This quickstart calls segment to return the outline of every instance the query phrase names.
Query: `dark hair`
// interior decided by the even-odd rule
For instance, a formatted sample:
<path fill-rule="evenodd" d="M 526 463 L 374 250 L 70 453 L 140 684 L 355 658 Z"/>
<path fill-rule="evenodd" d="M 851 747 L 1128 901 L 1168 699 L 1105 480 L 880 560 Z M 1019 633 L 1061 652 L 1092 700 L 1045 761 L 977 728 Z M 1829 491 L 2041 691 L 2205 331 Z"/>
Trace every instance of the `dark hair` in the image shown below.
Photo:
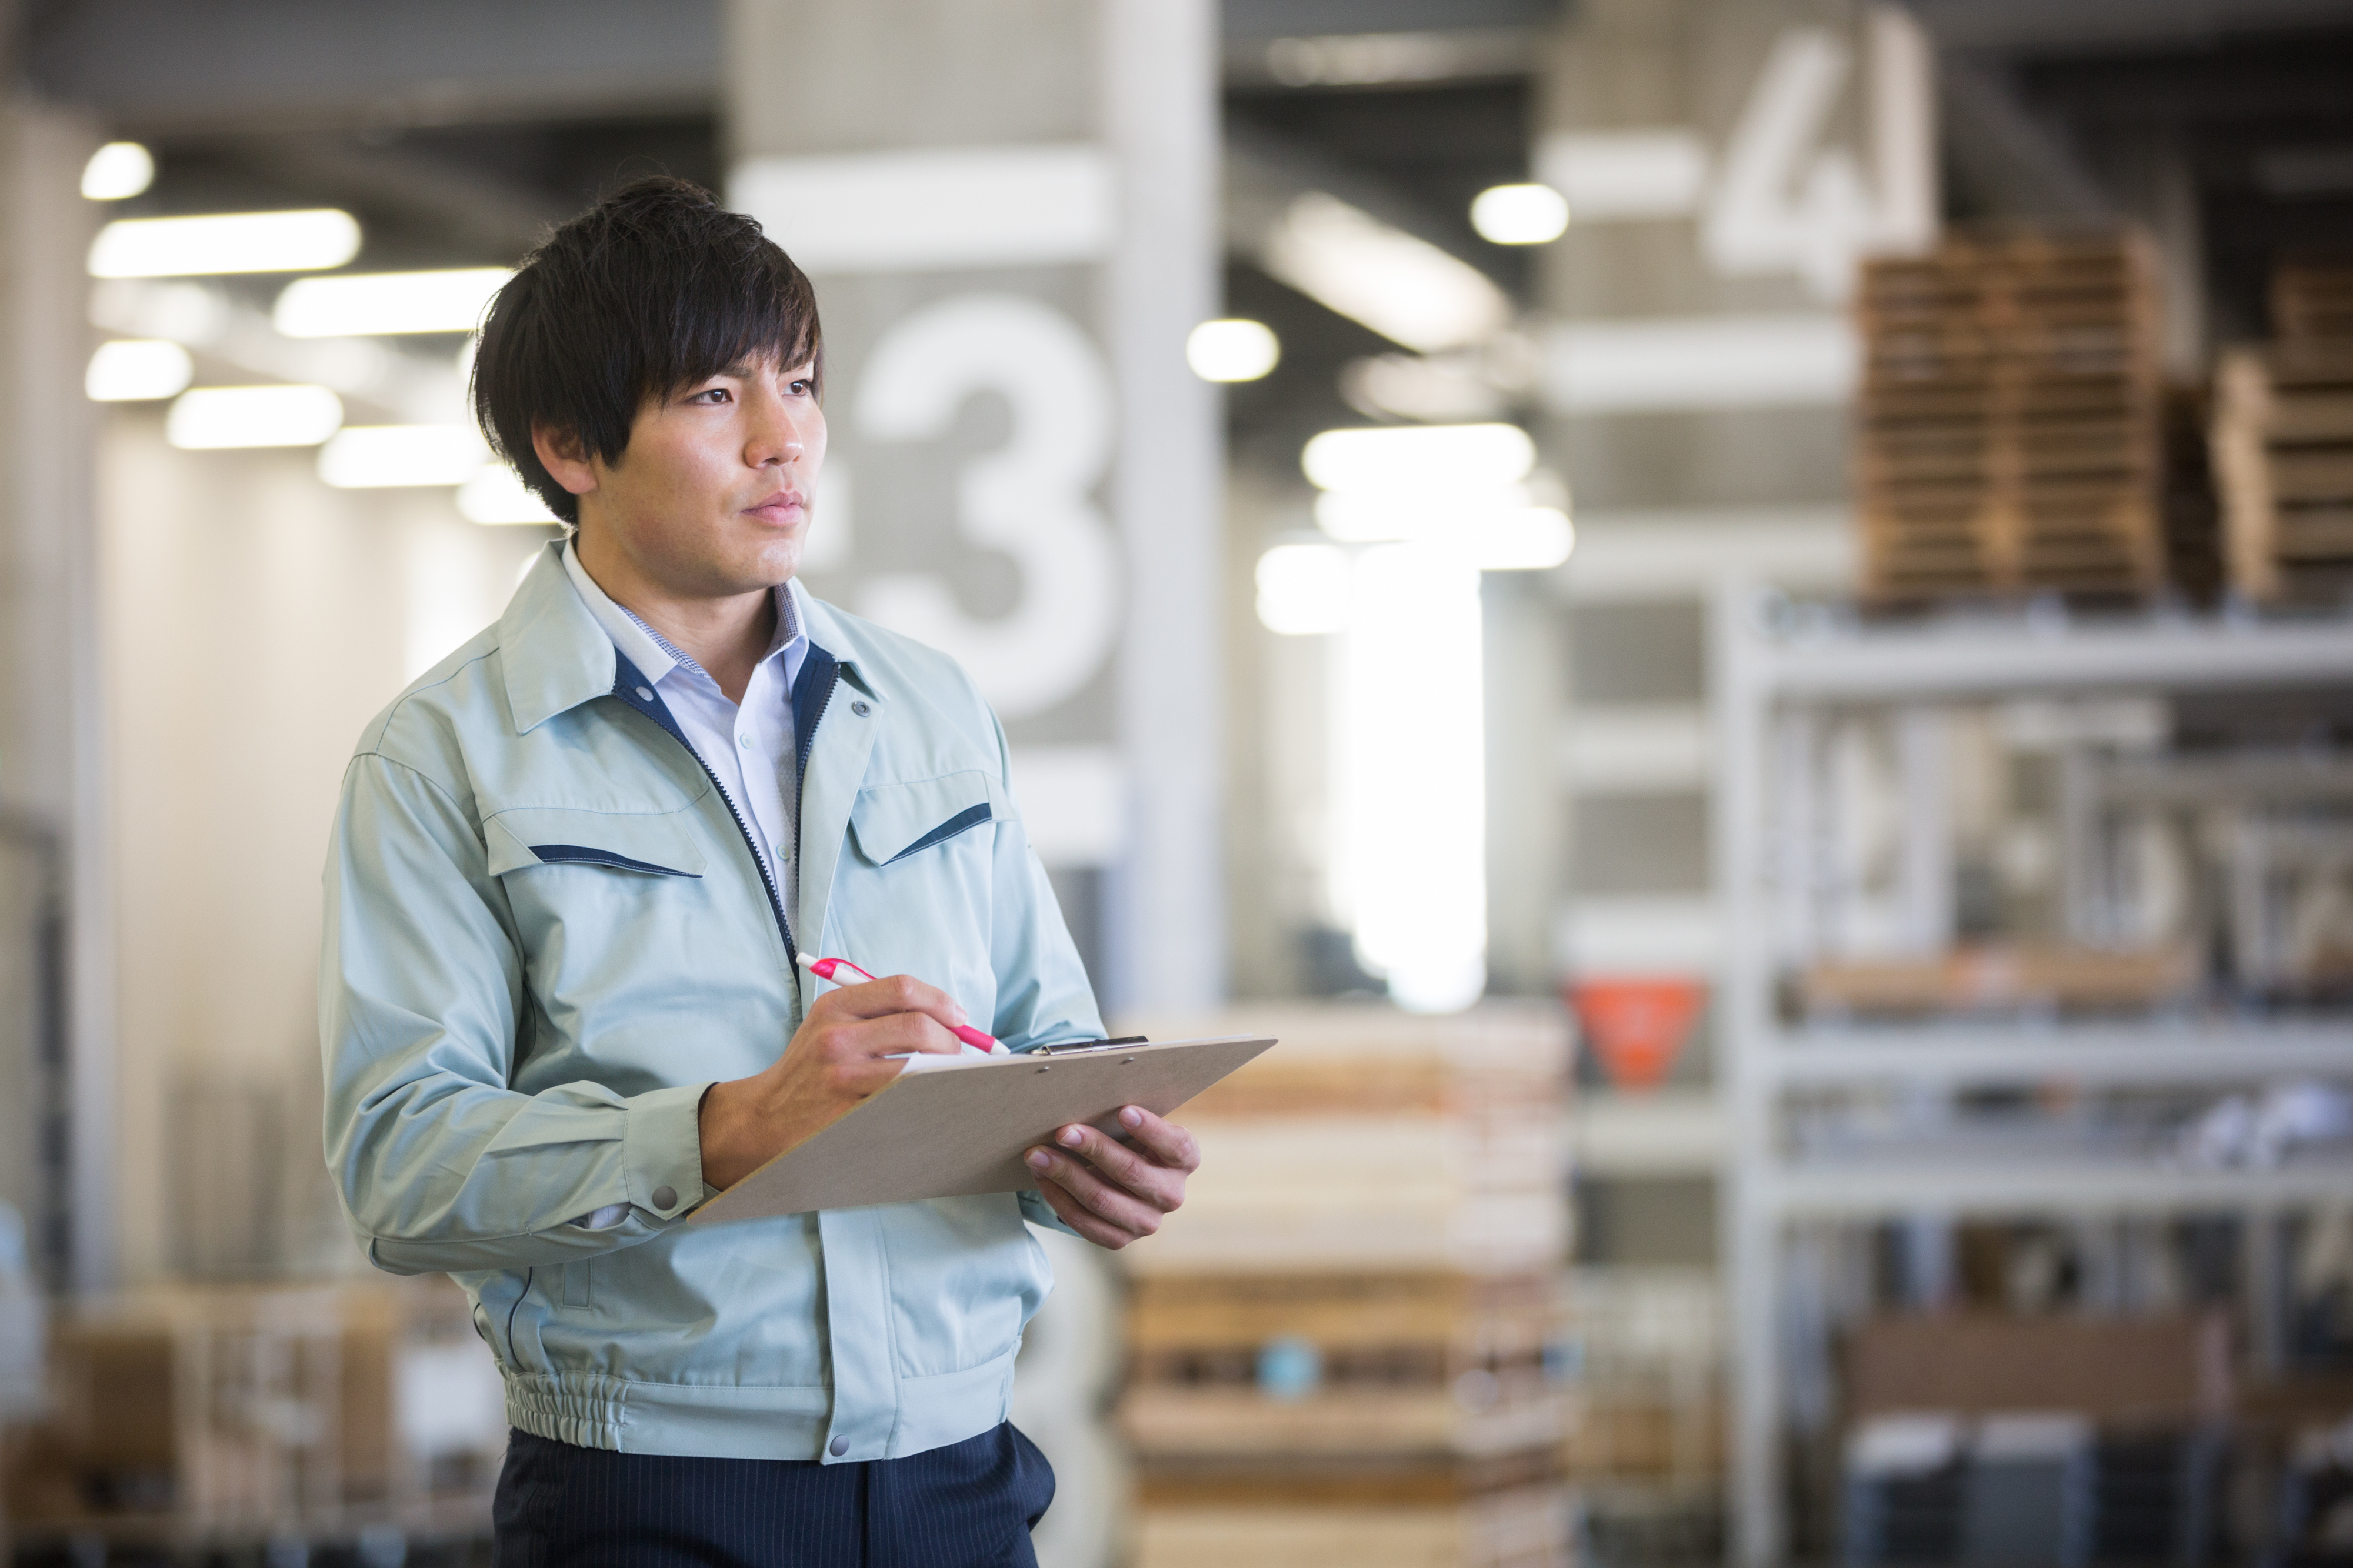
<path fill-rule="evenodd" d="M 558 484 L 537 458 L 531 435 L 535 423 L 572 431 L 592 455 L 611 465 L 625 452 L 634 420 L 646 401 L 772 353 L 789 367 L 811 362 L 822 387 L 822 339 L 814 292 L 806 276 L 749 216 L 723 210 L 708 192 L 684 180 L 662 176 L 633 180 L 549 235 L 492 300 L 480 331 L 470 389 L 475 416 L 493 447 L 562 520 L 578 522 L 577 499 Z"/>

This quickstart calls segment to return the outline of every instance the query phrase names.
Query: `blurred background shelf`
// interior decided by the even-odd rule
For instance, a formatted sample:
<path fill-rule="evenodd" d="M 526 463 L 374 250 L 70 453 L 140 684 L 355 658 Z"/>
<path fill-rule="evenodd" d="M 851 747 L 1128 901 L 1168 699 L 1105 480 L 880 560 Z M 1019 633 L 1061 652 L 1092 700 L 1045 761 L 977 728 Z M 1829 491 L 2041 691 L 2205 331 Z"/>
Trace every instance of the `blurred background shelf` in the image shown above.
<path fill-rule="evenodd" d="M 1873 1426 L 1852 1368 L 1834 1373 L 1835 1349 L 1899 1313 L 2007 1296 L 2015 1313 L 2050 1298 L 2054 1268 L 2088 1270 L 2072 1288 L 2111 1312 L 2230 1285 L 2253 1366 L 2279 1368 L 2295 1334 L 2289 1257 L 2353 1191 L 2353 1017 L 2313 936 L 2335 860 L 2284 846 L 2331 844 L 2345 805 L 2344 694 L 2353 689 L 2353 618 L 2330 609 L 2298 617 L 2150 611 L 1947 609 L 1909 624 L 1881 624 L 1733 588 L 1715 615 L 1713 736 L 1727 764 L 1715 798 L 1726 951 L 1716 1017 L 1730 1146 L 1724 1211 L 1733 1298 L 1781 1304 L 1733 1325 L 1732 1500 L 1736 1558 L 1757 1565 L 1790 1552 L 1807 1462 L 1849 1477 L 1839 1510 L 1850 1562 L 1961 1552 L 1974 1498 L 2000 1468 L 1971 1447 L 1997 1429 L 1963 1411 L 1936 1431 Z M 2100 1415 L 2040 1458 L 2037 1486 L 2105 1474 Z M 2181 1495 L 2171 1551 L 2209 1551 L 2211 1477 Z M 1916 1441 L 1945 1456 L 1883 1461 L 1881 1446 Z"/>
<path fill-rule="evenodd" d="M 2212 1022 L 2159 1019 L 2146 1023 L 2028 1021 L 2007 1023 L 1962 1019 L 1907 1026 L 1876 1026 L 1768 1032 L 1756 1042 L 1754 1062 L 1758 1077 L 1779 1088 L 1840 1085 L 1876 1080 L 1935 1083 L 1949 1086 L 2059 1083 L 2223 1084 L 2342 1070 L 2348 1061 L 2346 1026 L 2340 1020 Z"/>
<path fill-rule="evenodd" d="M 1946 1161 L 1926 1155 L 1917 1160 L 1824 1161 L 1805 1164 L 1780 1163 L 1756 1182 L 1749 1200 L 1774 1218 L 1899 1216 L 1922 1213 L 1962 1213 L 1979 1217 L 2053 1215 L 2172 1214 L 2337 1202 L 2353 1186 L 2353 1160 L 2323 1162 L 2275 1170 L 2195 1170 L 2149 1162 L 1966 1158 Z"/>

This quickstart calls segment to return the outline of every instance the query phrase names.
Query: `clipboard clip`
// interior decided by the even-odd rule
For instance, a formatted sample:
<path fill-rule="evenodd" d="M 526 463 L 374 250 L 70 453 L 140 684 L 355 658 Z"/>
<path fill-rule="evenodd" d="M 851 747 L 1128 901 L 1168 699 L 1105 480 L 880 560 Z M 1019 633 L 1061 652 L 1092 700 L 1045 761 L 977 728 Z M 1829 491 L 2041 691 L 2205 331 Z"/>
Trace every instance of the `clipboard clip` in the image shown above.
<path fill-rule="evenodd" d="M 1148 1036 L 1129 1037 L 1037 1047 L 1027 1054 L 1035 1057 L 1061 1056 L 1149 1044 Z"/>

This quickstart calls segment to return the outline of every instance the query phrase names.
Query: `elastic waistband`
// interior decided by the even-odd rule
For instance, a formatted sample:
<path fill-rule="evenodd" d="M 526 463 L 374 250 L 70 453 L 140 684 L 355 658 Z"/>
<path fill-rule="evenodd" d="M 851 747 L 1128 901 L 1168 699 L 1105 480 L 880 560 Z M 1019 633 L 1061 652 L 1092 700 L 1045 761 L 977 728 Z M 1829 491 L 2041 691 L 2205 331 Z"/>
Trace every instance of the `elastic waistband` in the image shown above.
<path fill-rule="evenodd" d="M 554 1375 L 510 1375 L 506 1381 L 506 1416 L 512 1426 L 553 1441 L 625 1453 L 823 1461 L 833 1394 L 827 1385 L 756 1387 L 631 1381 L 587 1372 Z M 1008 1419 L 1015 1352 L 978 1366 L 947 1374 L 900 1379 L 886 1458 L 900 1458 L 963 1441 Z"/>

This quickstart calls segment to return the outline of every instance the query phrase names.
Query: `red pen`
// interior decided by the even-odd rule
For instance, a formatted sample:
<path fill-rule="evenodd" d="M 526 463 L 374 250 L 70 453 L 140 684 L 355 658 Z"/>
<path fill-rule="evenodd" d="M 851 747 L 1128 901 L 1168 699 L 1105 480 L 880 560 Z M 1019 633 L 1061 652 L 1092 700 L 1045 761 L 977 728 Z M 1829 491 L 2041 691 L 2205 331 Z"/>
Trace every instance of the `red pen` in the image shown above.
<path fill-rule="evenodd" d="M 848 960 L 831 957 L 813 958 L 804 952 L 799 955 L 798 962 L 818 978 L 832 981 L 838 969 L 848 969 L 870 982 L 878 978 Z M 994 1037 L 968 1026 L 956 1026 L 952 1032 L 964 1043 L 980 1050 L 1006 1055 L 1006 1048 Z"/>

